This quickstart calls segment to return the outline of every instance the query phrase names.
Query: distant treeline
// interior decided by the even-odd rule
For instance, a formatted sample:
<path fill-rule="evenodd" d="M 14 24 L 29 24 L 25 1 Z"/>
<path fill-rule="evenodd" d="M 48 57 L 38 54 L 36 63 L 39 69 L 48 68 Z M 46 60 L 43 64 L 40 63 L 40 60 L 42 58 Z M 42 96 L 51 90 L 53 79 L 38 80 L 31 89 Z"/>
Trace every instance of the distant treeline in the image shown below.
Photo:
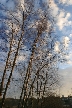
<path fill-rule="evenodd" d="M 66 106 L 63 107 L 63 102 L 60 97 L 50 96 L 48 97 L 43 97 L 42 99 L 36 98 L 38 99 L 34 98 L 30 98 L 26 100 L 25 100 L 24 104 L 24 108 L 71 108 Z M 5 101 L 5 108 L 18 108 L 19 99 L 17 99 L 7 98 Z M 1 100 L 0 98 L 0 102 L 1 104 Z M 20 104 L 21 108 L 22 108 L 22 107 Z M 24 100 L 20 100 L 22 101 Z M 21 102 L 21 103 L 22 103 L 23 102 Z"/>

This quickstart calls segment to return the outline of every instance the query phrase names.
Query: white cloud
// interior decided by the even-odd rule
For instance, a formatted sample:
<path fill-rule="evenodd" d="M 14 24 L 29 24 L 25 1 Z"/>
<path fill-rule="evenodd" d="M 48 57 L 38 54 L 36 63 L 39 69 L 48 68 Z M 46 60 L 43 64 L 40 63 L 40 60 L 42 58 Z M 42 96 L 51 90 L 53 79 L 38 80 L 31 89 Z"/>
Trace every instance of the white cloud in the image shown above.
<path fill-rule="evenodd" d="M 72 51 L 70 51 L 68 55 L 65 55 L 66 61 L 67 59 L 66 65 L 72 66 Z"/>
<path fill-rule="evenodd" d="M 67 13 L 66 16 L 64 11 L 60 11 L 60 13 L 57 19 L 58 19 L 57 24 L 57 25 L 59 28 L 59 30 L 61 30 L 65 27 L 63 26 L 68 26 L 70 22 L 71 25 L 71 22 L 68 21 L 71 15 L 69 14 L 71 13 Z"/>
<path fill-rule="evenodd" d="M 70 34 L 69 37 L 72 37 L 72 34 Z"/>
<path fill-rule="evenodd" d="M 22 9 L 24 10 L 24 0 L 22 0 L 20 1 Z"/>
<path fill-rule="evenodd" d="M 72 5 L 72 0 L 60 0 L 60 4 L 61 3 L 69 5 Z"/>
<path fill-rule="evenodd" d="M 72 65 L 72 61 L 70 59 L 67 63 L 71 65 Z"/>
<path fill-rule="evenodd" d="M 62 77 L 61 84 L 62 84 L 62 88 L 60 89 L 60 93 L 65 95 L 65 96 L 69 95 L 68 92 L 68 90 L 70 94 L 71 93 L 72 83 L 72 67 L 71 67 L 64 69 L 60 69 L 59 72 Z"/>
<path fill-rule="evenodd" d="M 47 0 L 47 1 L 50 5 L 50 7 L 52 11 L 51 10 L 52 14 L 52 15 L 56 16 L 58 14 L 59 8 L 55 2 L 54 0 Z"/>
<path fill-rule="evenodd" d="M 59 42 L 56 42 L 55 44 L 55 48 L 54 48 L 56 52 L 59 52 L 59 44 L 60 46 Z"/>
<path fill-rule="evenodd" d="M 71 65 L 72 67 L 72 52 L 70 52 L 67 58 L 68 59 L 67 64 Z"/>
<path fill-rule="evenodd" d="M 71 15 L 68 11 L 68 13 L 65 11 L 59 8 L 59 7 L 55 2 L 55 0 L 47 0 L 48 4 L 50 3 L 50 5 L 51 11 L 50 11 L 52 15 L 56 18 L 57 26 L 58 26 L 60 31 L 66 26 L 72 25 L 72 21 L 69 21 L 69 19 Z M 63 2 L 66 2 L 66 0 L 63 0 Z"/>
<path fill-rule="evenodd" d="M 66 26 L 72 26 L 72 21 L 68 21 L 66 24 Z"/>
<path fill-rule="evenodd" d="M 64 37 L 63 42 L 64 40 L 64 44 L 66 48 L 69 46 L 69 39 L 70 41 L 69 37 L 65 36 L 67 37 Z"/>

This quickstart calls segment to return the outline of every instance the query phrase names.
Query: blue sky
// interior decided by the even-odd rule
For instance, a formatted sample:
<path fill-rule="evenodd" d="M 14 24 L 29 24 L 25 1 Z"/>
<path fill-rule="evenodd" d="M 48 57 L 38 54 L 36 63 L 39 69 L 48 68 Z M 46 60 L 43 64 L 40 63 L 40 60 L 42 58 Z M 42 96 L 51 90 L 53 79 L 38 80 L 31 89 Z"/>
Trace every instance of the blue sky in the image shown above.
<path fill-rule="evenodd" d="M 62 83 L 60 87 L 60 94 L 63 95 L 64 94 L 66 96 L 70 94 L 72 95 L 72 88 L 71 90 L 72 86 L 72 0 L 59 0 L 61 4 L 56 5 L 56 4 L 53 0 L 53 6 L 55 6 L 56 10 L 60 11 L 58 15 L 58 19 L 57 28 L 58 26 L 57 30 L 57 34 L 60 34 L 58 35 L 62 37 L 60 38 L 64 37 L 68 37 L 65 39 L 69 39 L 68 46 L 68 53 L 70 54 L 66 55 L 67 62 L 63 63 L 60 63 L 59 67 L 59 69 L 60 67 L 59 72 L 62 77 L 61 83 Z"/>
<path fill-rule="evenodd" d="M 56 3 L 57 0 L 50 0 L 51 3 L 51 7 L 52 11 L 51 11 L 53 16 L 56 18 L 56 26 L 55 30 L 56 28 L 56 33 L 61 39 L 62 40 L 64 41 L 64 44 L 66 48 L 67 49 L 69 54 L 64 57 L 67 59 L 67 62 L 61 64 L 60 62 L 59 68 L 59 72 L 63 79 L 62 80 L 63 86 L 62 84 L 61 94 L 64 94 L 64 90 L 65 91 L 65 95 L 68 95 L 68 90 L 70 93 L 71 88 L 70 90 L 72 82 L 72 71 L 71 73 L 72 67 L 72 0 L 58 0 L 59 2 L 60 3 Z M 13 0 L 4 0 L 0 1 L 0 3 L 1 3 L 6 6 L 9 10 L 14 10 L 15 6 L 15 0 L 11 1 Z M 1 70 L 3 67 L 2 61 L 3 59 L 3 54 L 5 57 L 5 53 L 4 55 L 1 51 L 0 53 L 1 59 L 0 63 L 2 64 L 1 67 L 2 67 Z M 36 0 L 36 4 L 39 3 L 39 0 Z M 50 1 L 48 0 L 46 0 L 46 2 L 47 3 Z M 22 56 L 21 55 L 20 60 L 22 60 Z M 58 49 L 57 45 L 58 46 L 56 43 L 57 47 L 56 45 L 57 51 Z M 1 43 L 3 41 L 1 40 L 0 40 Z M 23 4 L 23 0 L 21 0 L 22 2 Z M 41 1 L 45 1 L 45 0 L 41 0 Z"/>

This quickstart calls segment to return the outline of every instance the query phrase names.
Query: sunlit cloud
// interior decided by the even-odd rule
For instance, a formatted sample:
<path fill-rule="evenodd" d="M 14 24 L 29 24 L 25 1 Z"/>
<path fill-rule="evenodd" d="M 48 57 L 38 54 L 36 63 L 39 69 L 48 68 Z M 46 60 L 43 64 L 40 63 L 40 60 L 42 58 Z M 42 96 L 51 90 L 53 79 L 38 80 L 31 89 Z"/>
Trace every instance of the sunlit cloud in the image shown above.
<path fill-rule="evenodd" d="M 22 0 L 20 1 L 22 9 L 24 10 L 25 9 L 24 6 L 24 0 Z"/>
<path fill-rule="evenodd" d="M 69 5 L 72 5 L 72 0 L 60 0 L 61 3 Z"/>
<path fill-rule="evenodd" d="M 61 11 L 58 17 L 57 25 L 59 28 L 59 30 L 62 30 L 64 27 L 69 25 L 69 21 L 68 21 L 71 15 L 69 14 L 71 13 L 67 13 L 67 14 L 63 11 Z"/>
<path fill-rule="evenodd" d="M 70 59 L 67 63 L 71 65 L 72 65 L 72 61 Z"/>
<path fill-rule="evenodd" d="M 60 46 L 59 42 L 56 42 L 55 44 L 55 48 L 54 48 L 56 52 L 57 52 L 61 51 L 59 49 L 59 44 Z"/>
<path fill-rule="evenodd" d="M 68 48 L 70 40 L 69 37 L 65 36 L 64 38 L 63 36 L 63 43 L 66 49 L 67 48 Z"/>
<path fill-rule="evenodd" d="M 50 2 L 50 6 L 52 13 L 52 15 L 56 16 L 58 14 L 59 8 L 55 2 L 54 0 L 47 0 L 48 2 L 49 4 Z"/>
<path fill-rule="evenodd" d="M 57 24 L 56 22 L 56 24 L 61 32 L 62 30 L 63 32 L 63 28 L 66 26 L 72 25 L 72 21 L 71 21 L 68 19 L 72 16 L 71 15 L 70 13 L 65 11 L 65 10 L 60 9 L 60 8 L 55 2 L 55 0 L 47 0 L 48 3 L 50 3 L 51 12 L 52 16 L 54 16 L 56 19 Z M 64 4 L 64 1 L 67 2 L 64 0 L 63 2 Z"/>
<path fill-rule="evenodd" d="M 62 86 L 60 90 L 61 95 L 65 95 L 66 96 L 70 94 L 71 93 L 72 83 L 72 67 L 71 67 L 64 69 L 60 69 L 59 72 L 60 74 L 63 78 L 61 82 L 62 84 Z"/>

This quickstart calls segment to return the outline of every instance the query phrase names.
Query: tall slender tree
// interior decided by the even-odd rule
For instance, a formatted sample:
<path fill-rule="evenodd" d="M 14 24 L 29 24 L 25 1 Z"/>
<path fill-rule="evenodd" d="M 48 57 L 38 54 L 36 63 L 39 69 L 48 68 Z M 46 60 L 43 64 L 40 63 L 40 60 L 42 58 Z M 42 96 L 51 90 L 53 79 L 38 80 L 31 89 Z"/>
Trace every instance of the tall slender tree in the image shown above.
<path fill-rule="evenodd" d="M 58 65 L 57 65 L 60 55 L 62 52 L 59 55 L 58 53 L 55 49 L 56 42 L 57 40 L 57 36 L 54 35 L 54 20 L 50 12 L 50 4 L 51 6 L 50 0 L 48 5 L 43 1 L 38 1 L 38 5 L 36 2 L 36 0 L 24 0 L 20 1 L 16 1 L 16 8 L 12 11 L 7 10 L 4 6 L 2 7 L 4 11 L 6 10 L 8 19 L 5 20 L 5 24 L 7 24 L 9 20 L 9 24 L 12 24 L 12 28 L 10 29 L 10 26 L 8 25 L 9 26 L 5 25 L 8 27 L 9 34 L 12 34 L 10 38 L 8 34 L 8 39 L 11 39 L 10 47 L 8 51 L 8 56 L 7 58 L 5 67 L 2 78 L 1 85 L 0 95 L 2 94 L 2 90 L 4 85 L 5 75 L 9 68 L 9 74 L 4 92 L 2 100 L 2 104 L 1 108 L 3 108 L 5 99 L 10 82 L 13 75 L 14 69 L 20 74 L 22 69 L 24 69 L 24 63 L 26 64 L 25 66 L 25 70 L 23 71 L 24 77 L 25 78 L 20 77 L 23 81 L 22 80 L 23 84 L 21 91 L 20 98 L 18 106 L 18 108 L 25 108 L 27 105 L 28 100 L 31 96 L 33 91 L 34 96 L 37 96 L 37 103 L 39 106 L 39 98 L 43 97 L 45 94 L 46 90 L 47 90 L 50 88 L 54 87 L 53 84 L 57 84 L 58 82 L 58 75 L 57 73 Z M 20 61 L 19 57 L 25 57 L 23 58 Z M 19 67 L 19 64 L 20 64 L 22 63 L 21 67 Z M 20 68 L 20 71 L 18 71 L 18 69 L 19 68 Z M 10 30 L 13 31 L 11 33 Z M 17 66 L 18 68 L 16 68 L 16 64 Z M 40 94 L 41 92 L 41 96 Z"/>

